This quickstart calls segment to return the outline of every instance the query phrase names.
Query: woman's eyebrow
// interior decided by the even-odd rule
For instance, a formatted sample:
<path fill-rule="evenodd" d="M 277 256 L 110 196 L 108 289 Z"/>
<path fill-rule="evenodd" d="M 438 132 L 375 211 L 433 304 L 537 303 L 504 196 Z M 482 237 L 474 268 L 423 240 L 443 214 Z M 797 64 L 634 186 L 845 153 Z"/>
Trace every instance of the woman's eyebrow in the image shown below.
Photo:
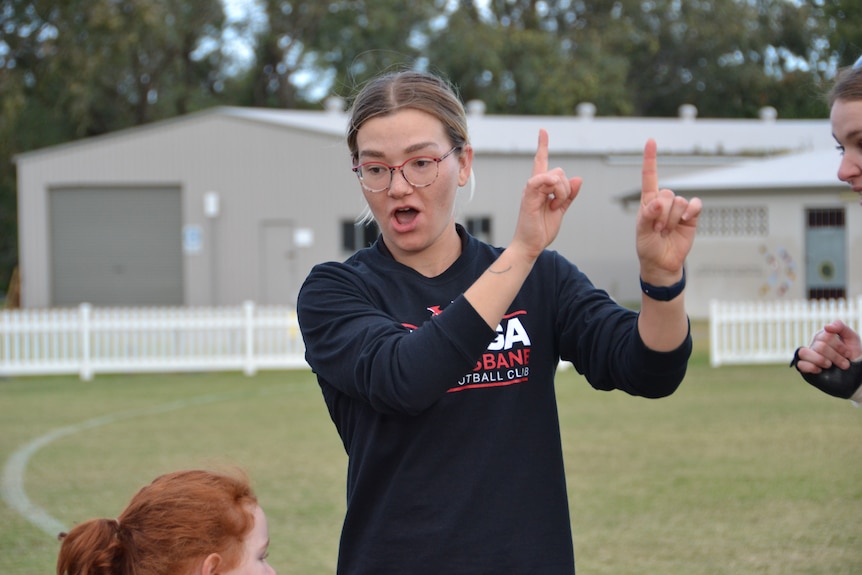
<path fill-rule="evenodd" d="M 404 152 L 410 153 L 430 147 L 436 146 L 436 142 L 429 141 L 427 142 L 423 142 L 411 145 Z"/>
<path fill-rule="evenodd" d="M 855 129 L 848 132 L 845 136 L 846 140 L 852 140 L 861 136 L 862 136 L 862 129 Z M 831 132 L 833 137 L 838 144 L 843 143 L 839 139 L 835 132 Z"/>
<path fill-rule="evenodd" d="M 420 142 L 409 146 L 403 152 L 409 154 L 431 147 L 436 147 L 438 143 L 431 141 L 424 142 Z M 386 156 L 382 151 L 370 149 L 372 150 L 361 150 L 358 155 L 361 158 L 367 157 L 374 158 L 382 158 Z"/>

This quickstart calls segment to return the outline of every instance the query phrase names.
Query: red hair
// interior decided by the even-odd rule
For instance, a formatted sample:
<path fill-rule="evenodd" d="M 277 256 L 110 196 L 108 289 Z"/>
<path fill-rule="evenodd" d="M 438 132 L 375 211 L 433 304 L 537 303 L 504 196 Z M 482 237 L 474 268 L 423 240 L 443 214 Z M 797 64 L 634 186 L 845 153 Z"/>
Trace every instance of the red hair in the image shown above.
<path fill-rule="evenodd" d="M 57 575 L 179 575 L 191 572 L 194 566 L 213 553 L 218 553 L 223 561 L 221 568 L 228 571 L 239 563 L 242 557 L 242 541 L 254 525 L 253 511 L 257 501 L 246 476 L 240 472 L 229 474 L 200 470 L 188 470 L 163 475 L 138 491 L 118 519 L 92 519 L 75 527 L 68 534 L 60 533 L 62 543 L 57 564 Z"/>

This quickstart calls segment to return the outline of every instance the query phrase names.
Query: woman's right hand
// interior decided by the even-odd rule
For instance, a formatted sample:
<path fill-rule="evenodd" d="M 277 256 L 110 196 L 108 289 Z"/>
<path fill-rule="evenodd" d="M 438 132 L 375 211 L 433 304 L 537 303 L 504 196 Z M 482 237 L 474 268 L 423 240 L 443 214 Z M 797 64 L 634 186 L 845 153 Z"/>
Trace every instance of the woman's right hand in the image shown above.
<path fill-rule="evenodd" d="M 534 161 L 533 171 L 524 188 L 517 225 L 511 247 L 518 247 L 529 257 L 536 259 L 541 252 L 551 244 L 556 237 L 561 225 L 563 217 L 580 190 L 582 179 L 578 177 L 568 178 L 561 168 L 548 169 L 548 132 L 542 128 L 539 133 L 538 146 Z"/>

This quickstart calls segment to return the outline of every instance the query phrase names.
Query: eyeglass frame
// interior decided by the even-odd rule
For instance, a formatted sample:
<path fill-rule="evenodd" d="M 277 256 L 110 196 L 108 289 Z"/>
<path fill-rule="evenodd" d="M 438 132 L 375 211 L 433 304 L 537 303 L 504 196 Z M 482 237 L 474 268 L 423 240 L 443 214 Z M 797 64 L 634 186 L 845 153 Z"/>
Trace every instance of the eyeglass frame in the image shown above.
<path fill-rule="evenodd" d="M 444 154 L 438 157 L 421 155 L 409 158 L 399 165 L 393 166 L 381 161 L 369 161 L 352 167 L 351 169 L 357 176 L 363 189 L 371 193 L 379 193 L 391 189 L 394 178 L 394 171 L 399 171 L 406 182 L 415 188 L 422 188 L 430 186 L 434 183 L 439 175 L 439 164 L 457 150 L 462 149 L 462 146 L 455 146 Z M 409 180 L 403 170 L 404 166 L 418 159 L 427 159 L 435 162 L 436 172 L 433 180 L 429 183 L 420 185 L 414 184 Z M 361 168 L 370 165 L 377 165 L 388 168 L 390 175 L 390 180 L 387 186 L 379 189 L 372 189 L 366 185 L 361 174 Z"/>

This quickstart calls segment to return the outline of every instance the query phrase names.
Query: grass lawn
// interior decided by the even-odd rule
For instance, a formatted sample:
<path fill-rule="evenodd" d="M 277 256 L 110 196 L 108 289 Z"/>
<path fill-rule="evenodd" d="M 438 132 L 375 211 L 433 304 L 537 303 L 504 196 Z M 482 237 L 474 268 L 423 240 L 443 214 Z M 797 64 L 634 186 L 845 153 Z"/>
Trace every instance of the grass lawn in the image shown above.
<path fill-rule="evenodd" d="M 812 389 L 785 366 L 708 367 L 705 342 L 699 338 L 686 380 L 675 396 L 654 401 L 592 390 L 573 370 L 561 371 L 557 384 L 570 493 L 570 507 L 579 575 L 862 574 L 862 410 Z M 161 473 L 179 468 L 241 466 L 247 470 L 270 521 L 271 562 L 280 574 L 333 574 L 343 511 L 346 457 L 311 373 L 300 371 L 262 373 L 250 378 L 237 373 L 103 376 L 86 383 L 71 376 L 0 379 L 0 457 L 8 476 L 10 456 L 32 448 L 22 475 L 27 498 L 67 527 L 95 516 L 116 517 L 135 490 Z M 30 575 L 54 573 L 58 542 L 4 503 L 0 507 L 0 574 Z"/>

